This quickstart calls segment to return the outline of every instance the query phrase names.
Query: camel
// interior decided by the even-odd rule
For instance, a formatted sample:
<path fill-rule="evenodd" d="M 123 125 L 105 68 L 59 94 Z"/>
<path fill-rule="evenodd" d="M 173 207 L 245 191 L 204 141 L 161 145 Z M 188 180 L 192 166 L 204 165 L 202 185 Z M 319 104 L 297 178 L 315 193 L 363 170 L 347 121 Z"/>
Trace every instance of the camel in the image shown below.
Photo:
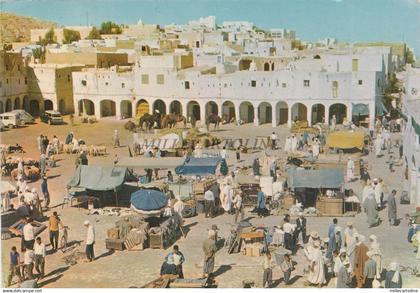
<path fill-rule="evenodd" d="M 139 126 L 142 130 L 143 128 L 144 123 L 146 123 L 146 129 L 148 130 L 152 129 L 156 122 L 158 128 L 160 128 L 161 124 L 160 122 L 161 122 L 160 116 L 162 116 L 158 113 L 156 113 L 152 115 L 147 113 L 146 113 L 140 118 L 139 122 Z"/>
<path fill-rule="evenodd" d="M 211 113 L 213 114 L 208 115 L 206 121 L 206 125 L 208 130 L 209 130 L 210 124 L 214 124 L 216 130 L 217 128 L 218 130 L 220 124 L 222 120 L 218 115 Z"/>
<path fill-rule="evenodd" d="M 162 123 L 161 124 L 163 128 L 169 128 L 176 127 L 176 124 L 179 122 L 183 122 L 184 128 L 186 127 L 186 119 L 184 116 L 177 114 L 167 114 L 169 115 L 165 115 L 162 119 Z"/>

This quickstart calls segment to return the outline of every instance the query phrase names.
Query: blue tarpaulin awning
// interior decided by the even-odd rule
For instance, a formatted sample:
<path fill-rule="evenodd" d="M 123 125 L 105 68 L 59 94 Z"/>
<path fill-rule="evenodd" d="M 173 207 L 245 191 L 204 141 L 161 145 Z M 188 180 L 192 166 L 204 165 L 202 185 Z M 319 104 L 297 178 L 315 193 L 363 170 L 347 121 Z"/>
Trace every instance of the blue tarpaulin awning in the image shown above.
<path fill-rule="evenodd" d="M 369 114 L 369 109 L 368 104 L 364 104 L 360 103 L 356 104 L 353 103 L 352 114 L 354 116 L 359 116 L 357 115 L 364 116 L 368 116 Z"/>
<path fill-rule="evenodd" d="M 137 210 L 146 211 L 146 212 L 159 210 L 166 207 L 168 201 L 168 197 L 163 192 L 155 190 L 149 189 L 141 189 L 131 194 L 130 204 Z"/>
<path fill-rule="evenodd" d="M 183 175 L 199 175 L 201 176 L 214 175 L 216 172 L 218 164 L 222 161 L 221 157 L 207 157 L 199 158 L 189 157 L 185 159 L 183 164 L 175 168 L 176 174 Z"/>
<path fill-rule="evenodd" d="M 287 170 L 287 183 L 290 188 L 326 188 L 337 189 L 341 187 L 344 183 L 344 174 L 343 170 L 337 169 L 326 169 L 312 170 L 294 169 L 295 168 Z"/>

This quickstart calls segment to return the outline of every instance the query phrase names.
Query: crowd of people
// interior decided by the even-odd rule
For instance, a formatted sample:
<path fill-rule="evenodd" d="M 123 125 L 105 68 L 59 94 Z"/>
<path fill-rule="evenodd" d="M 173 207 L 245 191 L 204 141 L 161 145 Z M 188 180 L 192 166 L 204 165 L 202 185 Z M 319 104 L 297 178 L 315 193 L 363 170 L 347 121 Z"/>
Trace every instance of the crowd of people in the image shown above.
<path fill-rule="evenodd" d="M 336 288 L 367 288 L 378 287 L 383 280 L 386 288 L 402 288 L 402 280 L 398 265 L 395 261 L 385 266 L 380 243 L 375 235 L 370 235 L 367 241 L 349 221 L 343 230 L 336 219 L 329 225 L 326 238 L 321 238 L 317 231 L 307 232 L 307 219 L 301 211 L 294 220 L 288 213 L 284 216 L 281 225 L 275 227 L 272 244 L 283 246 L 287 251 L 279 265 L 285 285 L 289 285 L 296 267 L 295 256 L 302 253 L 305 257 L 306 285 L 321 287 L 332 281 Z M 41 187 L 42 198 L 36 188 L 29 189 L 21 161 L 18 165 L 18 192 L 20 200 L 19 208 L 24 212 L 25 222 L 22 232 L 22 241 L 19 253 L 15 245 L 10 252 L 10 271 L 8 279 L 8 287 L 15 276 L 21 281 L 28 279 L 42 280 L 45 276 L 45 264 L 48 254 L 54 254 L 59 248 L 60 230 L 65 226 L 55 210 L 49 218 L 48 222 L 50 251 L 40 237 L 35 237 L 33 219 L 41 218 L 50 205 L 47 170 L 50 161 L 61 148 L 59 139 L 54 135 L 51 143 L 47 136 L 40 135 L 37 140 L 40 153 Z M 355 161 L 349 156 L 346 168 L 346 181 L 351 182 L 360 179 L 363 185 L 362 194 L 358 197 L 363 211 L 366 215 L 368 228 L 380 225 L 379 211 L 387 208 L 389 225 L 398 226 L 396 190 L 389 192 L 382 178 L 371 179 L 367 163 L 362 166 L 359 177 L 355 175 Z M 234 223 L 242 221 L 245 215 L 243 194 L 237 186 L 235 171 L 218 177 L 215 185 L 204 192 L 204 218 L 212 218 L 220 214 L 231 215 Z M 306 153 L 306 160 L 311 163 L 316 162 L 325 145 L 326 138 L 323 134 L 311 135 L 306 131 L 302 135 L 293 134 L 286 138 L 284 150 L 288 156 L 299 151 Z M 203 263 L 203 277 L 211 277 L 214 272 L 216 254 L 219 249 L 217 227 L 211 227 L 202 245 Z M 178 245 L 174 245 L 172 250 L 165 258 L 161 267 L 160 275 L 176 275 L 180 278 L 184 278 L 183 265 L 186 260 Z M 371 146 L 375 152 L 375 156 L 381 156 L 384 149 L 391 155 L 397 146 L 401 160 L 402 146 L 392 141 L 388 127 L 378 123 L 375 139 Z M 277 266 L 270 251 L 265 251 L 262 261 L 263 287 L 272 287 L 273 269 Z M 272 204 L 259 185 L 254 212 L 261 218 L 269 215 Z M 86 233 L 86 259 L 89 263 L 94 260 L 95 230 L 90 221 L 85 221 Z M 81 141 L 76 139 L 72 131 L 67 136 L 64 143 L 72 145 L 74 152 L 79 152 L 74 166 L 88 165 L 87 153 L 78 151 Z M 266 166 L 274 182 L 280 177 L 278 162 L 274 160 Z M 172 213 L 178 213 L 182 219 L 184 204 L 179 198 L 168 209 Z M 253 176 L 260 176 L 262 167 L 259 159 L 255 158 L 251 167 Z M 161 151 L 157 148 L 149 148 L 144 153 L 144 157 L 161 157 Z M 270 137 L 271 150 L 277 150 L 279 146 L 277 134 L 273 132 Z M 147 182 L 151 182 L 155 170 L 155 179 L 159 179 L 157 170 L 146 169 Z M 115 148 L 121 146 L 118 131 L 113 132 L 112 143 Z M 394 173 L 394 165 L 399 163 L 390 155 L 389 171 Z M 224 146 L 219 155 L 224 160 L 228 159 L 228 152 Z M 195 154 L 201 156 L 203 147 L 195 145 Z M 241 158 L 240 147 L 235 150 L 237 164 Z M 173 174 L 168 171 L 166 180 L 173 183 Z M 283 194 L 289 194 L 289 189 L 285 188 Z"/>

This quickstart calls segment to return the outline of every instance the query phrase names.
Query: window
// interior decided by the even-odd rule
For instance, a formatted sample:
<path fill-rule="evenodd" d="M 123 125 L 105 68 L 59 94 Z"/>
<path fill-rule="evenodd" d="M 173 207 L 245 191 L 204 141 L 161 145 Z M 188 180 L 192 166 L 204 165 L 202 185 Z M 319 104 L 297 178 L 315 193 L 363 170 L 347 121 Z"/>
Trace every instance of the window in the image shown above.
<path fill-rule="evenodd" d="M 87 85 L 87 81 L 86 80 L 82 80 L 81 82 L 83 86 L 86 86 Z"/>
<path fill-rule="evenodd" d="M 25 77 L 25 84 L 26 86 L 28 82 L 28 78 L 26 77 Z"/>
<path fill-rule="evenodd" d="M 9 69 L 9 66 L 7 64 L 6 66 L 6 71 L 10 70 Z"/>
<path fill-rule="evenodd" d="M 20 84 L 20 77 L 18 80 L 18 84 Z"/>
<path fill-rule="evenodd" d="M 357 59 L 352 59 L 352 71 L 358 71 L 358 64 L 359 60 Z"/>
<path fill-rule="evenodd" d="M 121 88 L 125 88 L 125 83 L 121 83 Z"/>
<path fill-rule="evenodd" d="M 6 84 L 9 84 L 9 79 L 6 79 Z"/>
<path fill-rule="evenodd" d="M 107 82 L 105 82 L 105 86 L 108 86 L 110 84 Z"/>
<path fill-rule="evenodd" d="M 190 89 L 190 85 L 189 81 L 185 81 L 184 85 L 185 87 L 185 89 Z"/>
<path fill-rule="evenodd" d="M 20 71 L 20 65 L 17 66 L 18 71 Z"/>
<path fill-rule="evenodd" d="M 156 76 L 156 80 L 157 84 L 164 84 L 164 76 L 163 74 L 159 74 Z"/>
<path fill-rule="evenodd" d="M 257 81 L 253 80 L 251 82 L 251 87 L 256 87 L 256 82 Z"/>
<path fill-rule="evenodd" d="M 282 83 L 282 88 L 286 88 L 287 86 L 287 84 L 286 83 Z"/>
<path fill-rule="evenodd" d="M 304 80 L 304 87 L 309 87 L 310 85 L 310 81 L 308 80 Z"/>
<path fill-rule="evenodd" d="M 227 83 L 224 83 L 224 87 L 227 88 Z"/>
<path fill-rule="evenodd" d="M 71 76 L 69 73 L 67 76 L 67 81 L 70 82 L 71 80 Z"/>
<path fill-rule="evenodd" d="M 142 84 L 148 84 L 149 82 L 149 75 L 147 74 L 142 74 L 141 78 Z"/>
<path fill-rule="evenodd" d="M 338 96 L 338 81 L 333 81 L 332 84 L 332 96 L 335 98 L 339 97 Z"/>
<path fill-rule="evenodd" d="M 363 85 L 363 80 L 358 80 L 358 85 Z"/>
<path fill-rule="evenodd" d="M 2 86 L 2 82 L 0 80 L 0 89 Z"/>

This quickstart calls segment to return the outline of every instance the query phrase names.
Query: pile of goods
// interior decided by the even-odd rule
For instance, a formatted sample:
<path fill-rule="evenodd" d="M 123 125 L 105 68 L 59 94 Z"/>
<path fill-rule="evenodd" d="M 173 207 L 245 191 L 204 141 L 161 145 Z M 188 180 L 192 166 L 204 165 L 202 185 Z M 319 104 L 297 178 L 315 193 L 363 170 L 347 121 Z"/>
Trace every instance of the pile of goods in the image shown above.
<path fill-rule="evenodd" d="M 159 226 L 153 227 L 149 229 L 150 244 L 150 248 L 155 249 L 164 249 L 170 246 L 176 240 L 177 236 L 177 231 L 180 230 L 181 224 L 181 219 L 178 214 L 175 213 L 174 215 L 161 222 Z"/>
<path fill-rule="evenodd" d="M 148 235 L 149 224 L 143 220 L 141 216 L 135 215 L 131 215 L 122 218 L 115 223 L 115 228 L 108 229 L 107 231 L 106 248 L 116 250 L 124 250 L 125 248 L 130 250 L 136 247 L 140 250 L 144 249 L 147 243 Z"/>
<path fill-rule="evenodd" d="M 189 130 L 188 130 L 186 135 L 184 136 L 186 141 L 188 145 L 191 145 L 194 141 L 194 143 L 198 143 L 204 147 L 208 147 L 220 144 L 221 140 L 218 138 L 212 135 L 206 131 L 201 131 L 201 129 L 193 128 Z"/>
<path fill-rule="evenodd" d="M 307 121 L 296 121 L 296 122 L 292 124 L 291 131 L 291 133 L 304 133 L 305 131 L 309 134 L 317 135 L 319 133 L 319 129 L 318 128 L 310 127 L 309 126 Z"/>

